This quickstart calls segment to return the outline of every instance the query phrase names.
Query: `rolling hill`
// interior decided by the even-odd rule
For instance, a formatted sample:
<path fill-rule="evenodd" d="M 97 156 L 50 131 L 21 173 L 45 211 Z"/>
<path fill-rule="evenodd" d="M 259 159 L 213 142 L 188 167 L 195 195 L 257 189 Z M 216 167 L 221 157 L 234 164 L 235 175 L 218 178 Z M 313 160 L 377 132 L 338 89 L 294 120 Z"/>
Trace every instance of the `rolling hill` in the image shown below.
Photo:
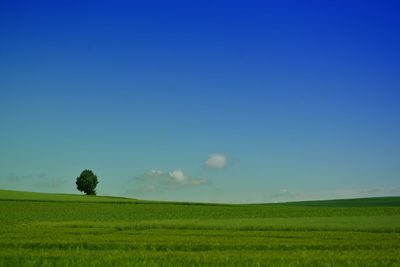
<path fill-rule="evenodd" d="M 270 204 L 242 204 L 238 205 L 177 202 L 159 202 L 113 197 L 36 193 L 0 190 L 0 266 L 187 266 L 400 266 L 400 197 L 394 197 L 298 202 Z"/>

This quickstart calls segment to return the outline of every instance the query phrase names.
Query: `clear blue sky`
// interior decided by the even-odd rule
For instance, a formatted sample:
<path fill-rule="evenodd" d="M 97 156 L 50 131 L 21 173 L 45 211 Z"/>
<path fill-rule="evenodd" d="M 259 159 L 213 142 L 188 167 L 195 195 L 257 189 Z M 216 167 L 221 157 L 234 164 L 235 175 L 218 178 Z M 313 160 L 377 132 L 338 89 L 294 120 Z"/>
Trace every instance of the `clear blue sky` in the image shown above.
<path fill-rule="evenodd" d="M 84 168 L 92 169 L 99 177 L 98 193 L 152 199 L 233 202 L 261 202 L 400 194 L 400 4 L 388 1 L 60 1 L 26 1 L 2 0 L 0 6 L 0 188 L 50 192 L 76 192 L 74 181 Z"/>

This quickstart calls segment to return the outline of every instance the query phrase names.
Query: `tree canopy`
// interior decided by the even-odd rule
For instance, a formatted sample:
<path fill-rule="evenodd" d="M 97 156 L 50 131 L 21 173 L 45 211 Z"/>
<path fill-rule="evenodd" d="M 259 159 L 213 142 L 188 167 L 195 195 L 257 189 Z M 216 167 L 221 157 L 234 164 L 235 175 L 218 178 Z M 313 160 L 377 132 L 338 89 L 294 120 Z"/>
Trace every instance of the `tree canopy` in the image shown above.
<path fill-rule="evenodd" d="M 79 191 L 83 191 L 87 195 L 96 195 L 96 191 L 95 189 L 98 183 L 98 180 L 96 175 L 90 170 L 87 169 L 83 171 L 82 172 L 78 178 L 77 176 L 76 182 L 77 188 Z"/>

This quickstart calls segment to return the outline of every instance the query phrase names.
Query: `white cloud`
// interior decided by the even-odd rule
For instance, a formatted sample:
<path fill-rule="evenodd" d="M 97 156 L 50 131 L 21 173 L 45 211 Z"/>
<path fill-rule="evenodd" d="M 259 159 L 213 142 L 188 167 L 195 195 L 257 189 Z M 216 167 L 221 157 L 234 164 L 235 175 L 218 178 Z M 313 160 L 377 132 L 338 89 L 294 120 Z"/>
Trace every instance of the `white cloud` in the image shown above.
<path fill-rule="evenodd" d="M 171 172 L 169 172 L 169 174 L 176 182 L 183 183 L 184 183 L 186 179 L 187 181 L 187 177 L 186 177 L 181 169 L 177 169 L 179 170 L 175 170 Z"/>
<path fill-rule="evenodd" d="M 216 153 L 217 154 L 210 155 L 210 157 L 205 161 L 205 165 L 209 168 L 217 169 L 226 167 L 227 163 L 227 158 L 226 156 L 222 154 Z"/>

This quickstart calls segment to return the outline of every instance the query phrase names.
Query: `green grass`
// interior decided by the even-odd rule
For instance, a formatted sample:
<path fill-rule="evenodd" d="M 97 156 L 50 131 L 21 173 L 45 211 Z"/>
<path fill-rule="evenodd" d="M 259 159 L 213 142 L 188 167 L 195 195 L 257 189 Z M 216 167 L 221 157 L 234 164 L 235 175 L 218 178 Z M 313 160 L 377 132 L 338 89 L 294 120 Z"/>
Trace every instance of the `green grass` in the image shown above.
<path fill-rule="evenodd" d="M 153 202 L 122 198 L 104 197 L 89 197 L 77 195 L 60 195 L 0 190 L 0 266 L 400 266 L 400 198 L 379 198 L 248 205 L 224 205 L 189 203 Z"/>
<path fill-rule="evenodd" d="M 8 200 L 23 201 L 29 201 L 34 202 L 32 201 L 45 202 L 108 202 L 112 203 L 119 202 L 135 202 L 135 199 L 124 198 L 120 197 L 100 196 L 90 196 L 70 194 L 55 194 L 45 193 L 29 192 L 25 192 L 9 190 L 0 190 L 0 201 Z"/>
<path fill-rule="evenodd" d="M 380 206 L 378 207 L 387 206 L 400 206 L 400 197 L 377 197 L 373 198 L 369 198 L 347 199 L 325 200 L 317 201 L 308 201 L 298 202 L 284 203 L 288 205 L 304 206 L 327 207 L 367 207 Z"/>

